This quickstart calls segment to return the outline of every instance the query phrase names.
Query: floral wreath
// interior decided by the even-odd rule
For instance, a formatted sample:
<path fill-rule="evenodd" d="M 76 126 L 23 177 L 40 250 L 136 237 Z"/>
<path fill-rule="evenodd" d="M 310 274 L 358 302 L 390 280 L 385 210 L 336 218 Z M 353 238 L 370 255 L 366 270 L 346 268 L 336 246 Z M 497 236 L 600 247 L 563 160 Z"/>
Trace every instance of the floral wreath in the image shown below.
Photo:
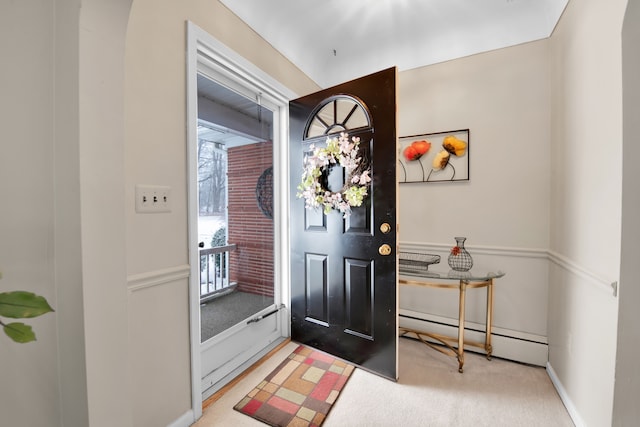
<path fill-rule="evenodd" d="M 361 164 L 362 158 L 358 157 L 359 137 L 352 137 L 350 141 L 347 133 L 341 132 L 339 138 L 327 137 L 326 148 L 317 148 L 313 144 L 309 147 L 314 152 L 304 158 L 304 170 L 301 183 L 297 186 L 298 192 L 296 197 L 305 199 L 305 207 L 315 209 L 322 206 L 325 214 L 329 214 L 333 210 L 340 211 L 345 218 L 351 214 L 351 207 L 361 206 L 365 197 L 368 193 L 368 185 L 371 180 L 369 169 Z M 326 179 L 326 174 L 333 166 L 338 164 L 346 169 L 347 175 L 346 183 L 340 191 L 334 192 L 328 190 L 322 181 Z"/>

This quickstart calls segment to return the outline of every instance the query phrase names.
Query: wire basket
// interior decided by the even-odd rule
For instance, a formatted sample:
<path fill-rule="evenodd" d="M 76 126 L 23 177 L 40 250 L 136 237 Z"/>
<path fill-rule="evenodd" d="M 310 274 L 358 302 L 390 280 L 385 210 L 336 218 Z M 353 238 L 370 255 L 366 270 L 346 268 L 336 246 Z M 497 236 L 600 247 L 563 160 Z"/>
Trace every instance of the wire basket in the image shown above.
<path fill-rule="evenodd" d="M 439 263 L 441 258 L 440 255 L 427 254 L 423 253 L 405 252 L 399 251 L 399 268 L 401 272 L 412 272 L 419 273 L 428 271 L 429 265 Z"/>

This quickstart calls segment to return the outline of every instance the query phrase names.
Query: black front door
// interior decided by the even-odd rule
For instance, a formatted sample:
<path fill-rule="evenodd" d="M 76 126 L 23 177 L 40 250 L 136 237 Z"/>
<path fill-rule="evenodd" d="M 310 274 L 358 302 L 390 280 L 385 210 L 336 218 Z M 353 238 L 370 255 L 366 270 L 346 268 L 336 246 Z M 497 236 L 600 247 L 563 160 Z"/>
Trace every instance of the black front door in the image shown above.
<path fill-rule="evenodd" d="M 396 167 L 397 140 L 396 127 L 396 69 L 392 68 L 303 97 L 290 102 L 291 238 L 291 261 L 292 339 L 327 352 L 391 379 L 397 379 L 397 339 L 396 196 L 397 192 Z M 305 208 L 305 201 L 297 196 L 297 188 L 301 181 L 305 156 L 311 153 L 312 148 L 325 146 L 328 138 L 338 137 L 341 131 L 360 138 L 359 153 L 370 167 L 372 181 L 361 207 L 353 207 L 348 217 L 335 210 L 325 214 L 322 209 Z M 326 186 L 333 191 L 342 188 L 345 180 L 344 169 L 335 167 L 325 172 Z"/>

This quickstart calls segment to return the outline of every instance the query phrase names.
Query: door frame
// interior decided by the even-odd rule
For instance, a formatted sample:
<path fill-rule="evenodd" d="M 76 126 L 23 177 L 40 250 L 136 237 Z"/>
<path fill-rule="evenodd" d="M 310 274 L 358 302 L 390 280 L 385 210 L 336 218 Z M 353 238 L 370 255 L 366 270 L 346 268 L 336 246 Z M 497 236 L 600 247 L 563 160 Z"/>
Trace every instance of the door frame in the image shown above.
<path fill-rule="evenodd" d="M 202 416 L 201 372 L 199 296 L 199 287 L 193 283 L 196 279 L 199 283 L 199 253 L 197 245 L 197 222 L 198 216 L 196 175 L 192 162 L 197 161 L 197 74 L 199 69 L 204 66 L 213 71 L 221 83 L 228 82 L 234 85 L 240 85 L 260 94 L 263 99 L 267 99 L 278 108 L 279 126 L 274 126 L 273 143 L 273 165 L 274 277 L 275 291 L 274 302 L 283 306 L 278 315 L 282 337 L 290 337 L 290 293 L 289 289 L 290 277 L 289 271 L 290 265 L 289 228 L 287 222 L 287 217 L 289 210 L 289 188 L 288 103 L 290 99 L 297 98 L 296 94 L 190 21 L 186 22 L 187 37 L 186 90 L 187 115 L 188 227 L 188 249 L 190 269 L 189 292 L 192 406 L 195 421 Z"/>

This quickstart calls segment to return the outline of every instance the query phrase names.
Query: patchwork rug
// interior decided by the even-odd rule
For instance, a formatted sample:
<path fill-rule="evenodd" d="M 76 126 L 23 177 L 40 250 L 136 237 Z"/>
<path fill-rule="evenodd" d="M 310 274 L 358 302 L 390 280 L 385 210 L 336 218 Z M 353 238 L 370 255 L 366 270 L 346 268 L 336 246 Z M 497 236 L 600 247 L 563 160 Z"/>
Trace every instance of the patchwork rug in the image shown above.
<path fill-rule="evenodd" d="M 322 424 L 354 369 L 354 366 L 324 353 L 305 346 L 300 345 L 272 372 L 237 404 L 234 409 L 272 426 L 287 426 L 291 427 L 318 426 Z"/>

